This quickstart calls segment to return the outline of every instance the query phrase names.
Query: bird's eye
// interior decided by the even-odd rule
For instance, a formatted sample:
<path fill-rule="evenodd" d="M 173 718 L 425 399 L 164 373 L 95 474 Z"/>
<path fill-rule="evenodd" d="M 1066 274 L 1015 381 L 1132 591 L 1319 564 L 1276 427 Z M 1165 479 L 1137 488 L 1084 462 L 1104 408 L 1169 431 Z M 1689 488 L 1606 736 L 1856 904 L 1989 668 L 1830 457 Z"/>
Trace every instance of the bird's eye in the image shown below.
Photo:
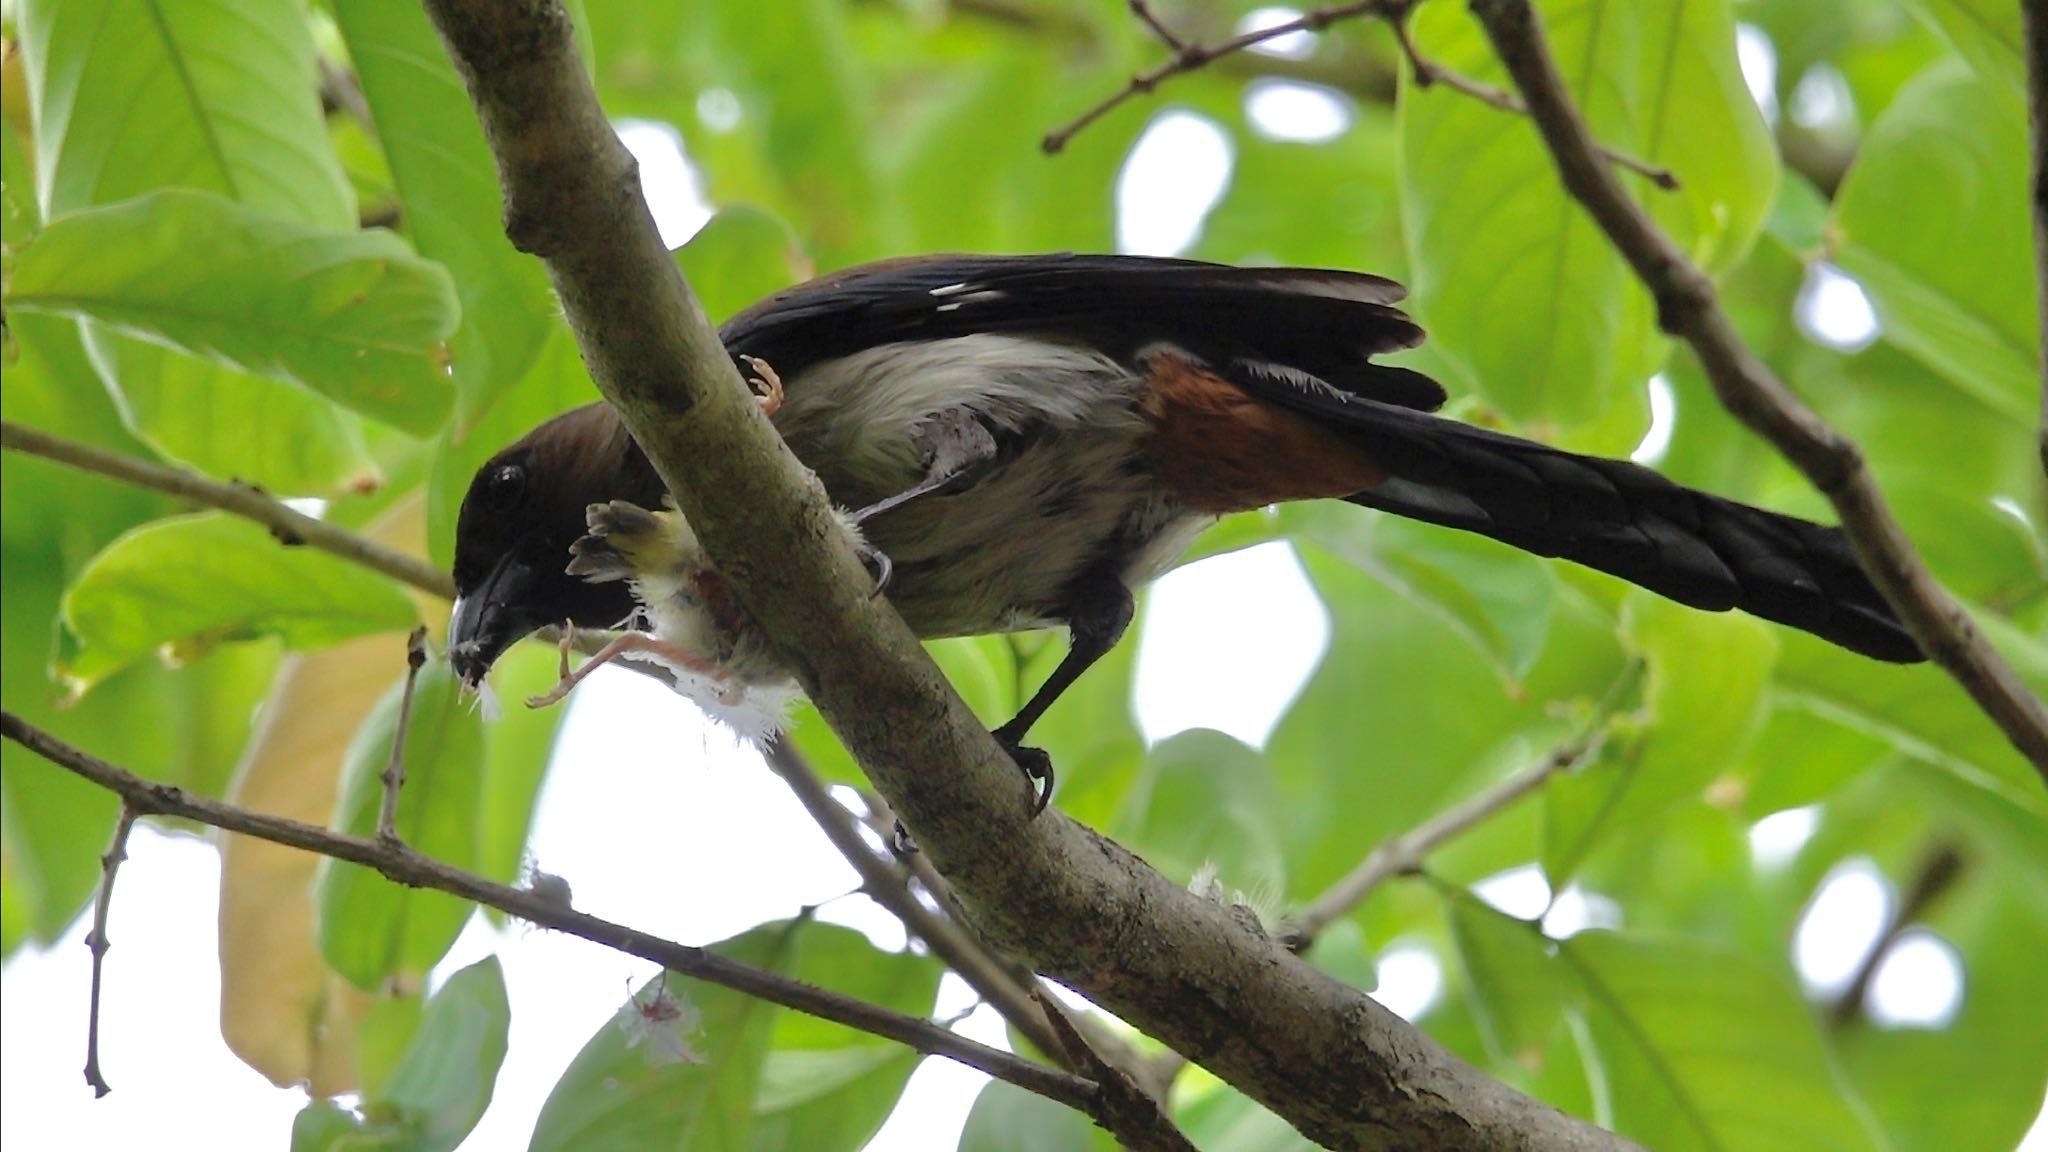
<path fill-rule="evenodd" d="M 520 504 L 525 492 L 527 481 L 527 471 L 517 464 L 506 464 L 493 469 L 486 479 L 483 493 L 487 506 L 497 512 L 503 513 L 515 510 Z"/>

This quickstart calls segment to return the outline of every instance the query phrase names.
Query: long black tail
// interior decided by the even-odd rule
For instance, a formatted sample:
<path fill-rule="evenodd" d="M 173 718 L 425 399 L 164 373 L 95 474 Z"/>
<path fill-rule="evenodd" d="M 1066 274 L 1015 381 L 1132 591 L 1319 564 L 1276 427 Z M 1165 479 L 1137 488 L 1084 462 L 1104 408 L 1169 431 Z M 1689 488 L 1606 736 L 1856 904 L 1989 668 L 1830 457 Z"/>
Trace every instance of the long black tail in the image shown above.
<path fill-rule="evenodd" d="M 1862 571 L 1842 531 L 1689 489 L 1631 462 L 1585 456 L 1416 412 L 1375 404 L 1375 418 L 1348 427 L 1392 478 L 1350 501 L 1428 522 L 1473 531 L 1537 554 L 1564 558 L 1610 574 L 1692 607 L 1717 611 L 1734 608 L 1805 631 L 1854 651 L 1886 661 L 1915 663 L 1926 658 Z"/>

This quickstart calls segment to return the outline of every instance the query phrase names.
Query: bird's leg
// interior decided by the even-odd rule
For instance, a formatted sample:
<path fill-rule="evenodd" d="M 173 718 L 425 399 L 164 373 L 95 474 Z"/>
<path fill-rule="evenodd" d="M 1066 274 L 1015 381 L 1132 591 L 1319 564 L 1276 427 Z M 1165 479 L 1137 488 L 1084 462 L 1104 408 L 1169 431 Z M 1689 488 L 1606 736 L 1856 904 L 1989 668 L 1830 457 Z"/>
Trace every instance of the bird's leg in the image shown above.
<path fill-rule="evenodd" d="M 852 520 L 857 525 L 916 498 L 946 487 L 997 458 L 998 448 L 992 432 L 967 408 L 951 408 L 933 415 L 918 428 L 914 438 L 926 460 L 925 476 L 910 487 L 852 513 Z"/>
<path fill-rule="evenodd" d="M 1091 666 L 1114 648 L 1133 618 L 1134 604 L 1130 590 L 1113 574 L 1099 572 L 1076 583 L 1067 613 L 1070 638 L 1068 653 L 1015 717 L 992 733 L 1026 775 L 1033 794 L 1034 814 L 1046 808 L 1053 790 L 1054 774 L 1051 760 L 1043 750 L 1022 745 L 1022 740 L 1036 720 Z"/>
<path fill-rule="evenodd" d="M 721 686 L 724 679 L 716 665 L 674 645 L 660 641 L 646 633 L 634 631 L 620 634 L 602 648 L 579 668 L 569 669 L 568 655 L 573 639 L 573 629 L 565 625 L 561 650 L 560 681 L 549 692 L 527 698 L 527 705 L 532 708 L 542 708 L 557 703 L 600 666 L 624 656 L 648 655 L 704 676 Z"/>
<path fill-rule="evenodd" d="M 756 398 L 764 414 L 771 417 L 776 414 L 783 402 L 785 395 L 783 384 L 775 370 L 762 358 L 747 355 L 737 357 L 754 373 L 747 378 L 747 383 L 758 390 Z"/>

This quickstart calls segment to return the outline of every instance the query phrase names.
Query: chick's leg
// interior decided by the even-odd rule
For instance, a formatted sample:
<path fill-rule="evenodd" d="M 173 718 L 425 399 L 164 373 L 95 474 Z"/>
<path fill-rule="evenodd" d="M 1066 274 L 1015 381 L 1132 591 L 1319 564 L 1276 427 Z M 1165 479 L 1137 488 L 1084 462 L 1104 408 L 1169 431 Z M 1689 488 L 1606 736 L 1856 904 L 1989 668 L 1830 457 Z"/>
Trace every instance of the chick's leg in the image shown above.
<path fill-rule="evenodd" d="M 602 648 L 580 667 L 572 671 L 569 664 L 569 653 L 574 642 L 574 625 L 564 624 L 560 651 L 560 681 L 549 692 L 528 698 L 527 703 L 532 709 L 550 706 L 565 698 L 577 685 L 599 667 L 618 658 L 639 655 L 653 656 L 669 664 L 695 672 L 715 681 L 722 681 L 723 675 L 714 664 L 674 645 L 662 642 L 644 632 L 632 631 L 622 633 Z"/>

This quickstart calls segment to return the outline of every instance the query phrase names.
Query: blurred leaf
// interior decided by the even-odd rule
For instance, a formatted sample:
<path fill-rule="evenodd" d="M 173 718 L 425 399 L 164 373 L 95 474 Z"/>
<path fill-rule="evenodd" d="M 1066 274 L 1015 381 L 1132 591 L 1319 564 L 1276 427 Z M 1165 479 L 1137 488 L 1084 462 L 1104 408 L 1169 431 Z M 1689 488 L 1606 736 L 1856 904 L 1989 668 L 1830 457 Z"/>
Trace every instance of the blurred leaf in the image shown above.
<path fill-rule="evenodd" d="M 1490 400 L 1518 424 L 1567 429 L 1601 421 L 1597 447 L 1625 451 L 1643 431 L 1646 409 L 1635 391 L 1666 354 L 1645 292 L 1588 217 L 1566 197 L 1536 133 L 1525 121 L 1455 93 L 1419 90 L 1405 78 L 1400 102 L 1404 220 L 1417 300 L 1443 354 L 1460 366 Z M 1776 155 L 1736 66 L 1732 20 L 1726 2 L 1636 7 L 1558 0 L 1542 5 L 1548 35 L 1581 110 L 1601 142 L 1675 171 L 1684 185 L 1676 192 L 1658 191 L 1641 178 L 1620 173 L 1678 244 L 1713 274 L 1738 262 L 1763 220 L 1777 177 Z M 1506 81 L 1476 22 L 1452 5 L 1431 5 L 1416 13 L 1416 37 L 1433 60 L 1473 78 L 1497 86 Z"/>
<path fill-rule="evenodd" d="M 1243 892 L 1243 901 L 1264 914 L 1277 917 L 1280 899 L 1288 890 L 1280 836 L 1282 822 L 1271 772 L 1258 752 L 1219 732 L 1197 728 L 1169 737 L 1150 750 L 1114 830 L 1115 837 L 1169 877 L 1184 883 L 1209 865 L 1226 895 Z"/>
<path fill-rule="evenodd" d="M 1959 952 L 1961 999 L 1952 1022 L 1882 1026 L 1859 1020 L 1837 1034 L 1837 1048 L 1848 1077 L 1857 1085 L 1897 1152 L 1944 1152 L 1948 1149 L 2025 1147 L 2024 1136 L 2041 1109 L 2042 1085 L 2048 1081 L 2048 1031 L 2017 1024 L 2038 1015 L 2039 959 L 2048 945 L 2048 903 L 2014 882 L 2003 860 L 1973 853 L 1964 881 L 1931 909 L 1922 928 Z M 1943 1085 L 1969 1084 L 1966 1099 L 1941 1091 Z"/>
<path fill-rule="evenodd" d="M 747 1148 L 754 1105 L 778 1012 L 773 1006 L 743 994 L 665 971 L 633 994 L 637 1005 L 655 1003 L 656 987 L 683 1006 L 685 1024 L 694 1016 L 698 1024 L 677 1039 L 689 1045 L 698 1059 L 669 1060 L 657 1047 L 659 1037 L 634 1046 L 620 1020 L 638 1012 L 632 1005 L 600 1026 L 556 1084 L 542 1108 L 530 1146 L 531 1152 L 550 1152 L 602 1148 L 610 1152 L 654 1150 L 729 1152 Z M 714 951 L 744 963 L 786 974 L 795 957 L 800 924 L 784 921 L 766 924 L 713 946 Z"/>
<path fill-rule="evenodd" d="M 425 1014 L 410 1048 L 388 1084 L 364 1105 L 369 1114 L 394 1114 L 406 1127 L 408 1152 L 451 1152 L 471 1133 L 491 1099 L 498 1072 L 506 1054 L 510 1016 L 503 975 L 497 958 L 490 956 L 455 973 L 426 1004 Z"/>
<path fill-rule="evenodd" d="M 562 708 L 532 709 L 515 703 L 550 689 L 558 681 L 557 654 L 541 644 L 521 644 L 506 652 L 493 667 L 492 685 L 501 700 L 515 704 L 482 726 L 487 745 L 478 818 L 477 872 L 505 884 L 518 881 L 537 803 L 558 743 L 559 731 L 567 710 Z M 494 909 L 484 910 L 496 920 L 503 916 Z"/>
<path fill-rule="evenodd" d="M 344 0 L 331 6 L 390 166 L 401 211 L 401 226 L 421 255 L 445 265 L 460 296 L 461 325 L 449 340 L 458 432 L 467 428 L 529 370 L 547 338 L 556 309 L 540 260 L 515 250 L 505 235 L 498 177 L 474 109 L 448 55 L 421 6 L 368 0 Z"/>
<path fill-rule="evenodd" d="M 1309 540 L 1352 563 L 1449 622 L 1493 659 L 1504 682 L 1513 687 L 1529 672 L 1547 639 L 1557 586 L 1548 564 L 1541 558 L 1473 534 L 1450 531 L 1332 501 L 1291 504 L 1280 509 L 1281 520 L 1296 539 Z"/>
<path fill-rule="evenodd" d="M 1119 1145 L 1083 1113 L 1003 1081 L 992 1080 L 980 1090 L 969 1112 L 957 1146 L 959 1152 L 1111 1152 Z"/>
<path fill-rule="evenodd" d="M 245 1063 L 280 1087 L 303 1083 L 316 1098 L 357 1088 L 356 1028 L 372 1001 L 328 968 L 318 950 L 315 894 L 319 857 L 250 837 L 222 834 L 219 902 L 220 1028 L 227 1045 Z M 226 798 L 239 805 L 316 825 L 327 824 L 334 810 L 348 747 L 403 663 L 406 643 L 402 633 L 384 632 L 314 652 L 289 655 L 278 667 L 257 732 L 236 767 Z M 422 527 L 418 500 L 402 504 L 367 530 L 369 538 L 417 556 L 421 550 Z"/>
<path fill-rule="evenodd" d="M 1983 79 L 2007 86 L 2015 96 L 2023 91 L 2026 78 L 2025 51 L 2020 5 L 1991 0 L 1909 0 L 1905 6 L 1940 33 Z"/>
<path fill-rule="evenodd" d="M 1695 1149 L 1741 1149 L 1752 1152 L 1877 1148 L 1882 1146 L 1860 1119 L 1860 1108 L 1838 1078 L 1790 977 L 1743 956 L 1682 940 L 1649 940 L 1596 931 L 1580 933 L 1557 946 L 1566 968 L 1584 987 L 1590 1033 L 1599 1050 L 1618 1131 L 1662 1152 Z"/>
<path fill-rule="evenodd" d="M 417 1030 L 386 1086 L 366 1096 L 360 1116 L 325 1100 L 316 1100 L 299 1114 L 293 1129 L 292 1152 L 453 1152 L 474 1128 L 492 1098 L 495 1080 L 506 1053 L 510 1018 L 503 976 L 497 958 L 488 957 L 455 973 L 427 1004 Z"/>
<path fill-rule="evenodd" d="M 748 204 L 720 209 L 691 239 L 675 252 L 676 261 L 705 310 L 715 322 L 720 324 L 742 309 L 811 276 L 811 267 L 796 237 L 787 224 L 772 213 Z"/>
<path fill-rule="evenodd" d="M 436 441 L 427 483 L 429 558 L 440 567 L 452 565 L 456 522 L 461 502 L 477 470 L 492 456 L 552 416 L 600 399 L 566 324 L 557 318 L 547 326 L 547 341 L 526 376 L 500 393 L 495 402 L 465 431 L 451 427 Z"/>
<path fill-rule="evenodd" d="M 1453 939 L 1472 989 L 1473 1009 L 1493 1059 L 1502 1065 L 1539 1069 L 1554 1034 L 1562 1027 L 1566 1009 L 1576 1004 L 1576 993 L 1552 953 L 1552 946 L 1537 925 L 1508 916 L 1460 890 L 1446 892 Z"/>
<path fill-rule="evenodd" d="M 445 660 L 433 659 L 421 670 L 403 750 L 404 782 L 399 795 L 396 825 L 399 836 L 418 852 L 458 868 L 474 871 L 478 848 L 477 815 L 485 750 L 480 720 L 462 696 Z M 420 978 L 443 956 L 469 918 L 473 905 L 450 894 L 401 886 L 362 866 L 323 859 L 317 880 L 318 937 L 322 954 L 335 971 L 366 991 L 393 976 Z M 381 775 L 389 761 L 403 687 L 402 679 L 388 690 L 348 747 L 333 826 L 356 836 L 375 835 L 382 796 Z"/>
<path fill-rule="evenodd" d="M 1786 632 L 1778 680 L 1783 689 L 1824 716 L 1887 741 L 1950 772 L 1966 785 L 1991 792 L 2048 822 L 2048 795 L 2034 772 L 1956 683 L 1932 665 L 1898 666 L 1868 660 L 1800 634 Z M 2048 647 L 1990 616 L 1978 615 L 1975 621 L 2035 692 L 2048 691 Z"/>
<path fill-rule="evenodd" d="M 786 1009 L 777 1014 L 754 1105 L 755 1115 L 744 1146 L 756 1152 L 859 1152 L 891 1113 L 922 1055 L 897 1043 Z M 799 929 L 791 975 L 912 1017 L 931 1016 L 942 966 L 927 956 L 879 951 L 854 929 L 812 922 Z"/>
<path fill-rule="evenodd" d="M 1640 591 L 1631 594 L 1624 615 L 1624 635 L 1648 666 L 1640 724 L 1624 751 L 1599 757 L 1579 771 L 1553 777 L 1546 791 L 1547 813 L 1543 867 L 1553 890 L 1562 890 L 1578 867 L 1605 841 L 1622 841 L 1663 811 L 1699 795 L 1720 776 L 1732 772 L 1760 723 L 1777 644 L 1763 623 L 1738 613 L 1702 613 Z"/>
<path fill-rule="evenodd" d="M 450 400 L 437 350 L 456 325 L 458 302 L 446 270 L 414 256 L 404 242 L 387 232 L 328 233 L 279 216 L 263 215 L 208 193 L 168 190 L 57 219 L 17 256 L 8 299 L 10 309 L 76 315 L 240 370 L 295 382 L 363 413 L 421 435 L 438 428 Z"/>
<path fill-rule="evenodd" d="M 2040 349 L 2036 302 L 2038 291 L 2027 245 L 2014 240 L 2027 234 L 2025 113 L 2015 94 L 1977 78 L 1951 60 L 1931 67 L 1909 85 L 1870 131 L 1837 196 L 1834 221 L 1840 262 L 1867 290 L 1890 339 L 1947 377 L 1955 386 L 2015 420 L 2031 422 L 2038 384 L 2035 371 Z"/>
<path fill-rule="evenodd" d="M 56 0 L 21 5 L 18 28 L 35 109 L 39 199 L 47 221 L 89 206 L 108 204 L 171 185 L 206 190 L 241 202 L 252 210 L 332 231 L 355 227 L 354 207 L 322 123 L 313 37 L 302 4 L 265 0 L 216 0 L 203 4 L 157 5 L 133 0 Z"/>
<path fill-rule="evenodd" d="M 206 512 L 160 520 L 129 532 L 92 559 L 64 597 L 64 621 L 79 650 L 60 664 L 60 673 L 75 692 L 82 693 L 117 671 L 160 650 L 181 664 L 223 641 L 275 634 L 291 647 L 318 647 L 369 632 L 405 627 L 417 618 L 413 604 L 390 578 L 312 548 L 283 548 L 261 526 L 223 513 Z"/>
<path fill-rule="evenodd" d="M 1310 547 L 1300 555 L 1332 618 L 1331 644 L 1325 658 L 1269 740 L 1265 753 L 1280 789 L 1287 825 L 1283 832 L 1291 888 L 1312 893 L 1349 870 L 1373 843 L 1400 832 L 1528 761 L 1568 733 L 1569 724 L 1547 712 L 1550 700 L 1600 696 L 1621 665 L 1610 634 L 1560 613 L 1553 639 L 1520 693 L 1511 694 L 1483 653 L 1436 614 L 1414 611 L 1401 594 Z"/>

